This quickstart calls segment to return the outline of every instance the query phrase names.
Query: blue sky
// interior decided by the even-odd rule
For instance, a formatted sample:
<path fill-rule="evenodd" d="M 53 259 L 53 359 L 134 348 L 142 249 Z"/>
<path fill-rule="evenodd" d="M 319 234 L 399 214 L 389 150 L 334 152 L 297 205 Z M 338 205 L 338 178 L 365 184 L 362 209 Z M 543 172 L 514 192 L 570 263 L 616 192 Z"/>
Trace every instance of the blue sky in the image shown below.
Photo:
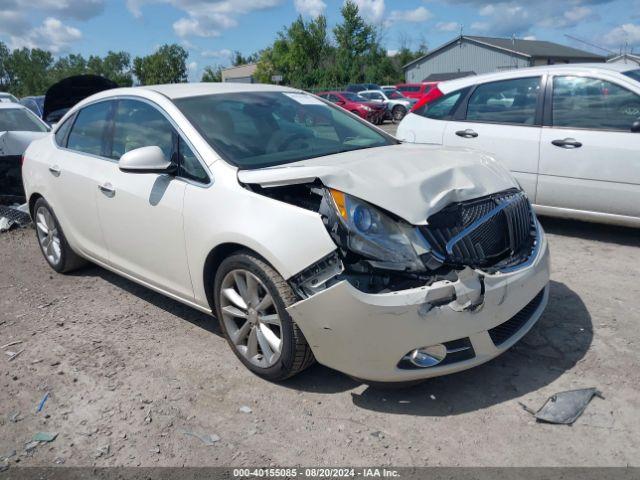
<path fill-rule="evenodd" d="M 308 18 L 321 13 L 326 14 L 330 27 L 339 21 L 342 0 L 0 0 L 0 38 L 12 48 L 25 46 L 46 48 L 58 55 L 69 53 L 104 54 L 109 50 L 127 50 L 133 55 L 148 54 L 163 43 L 181 43 L 189 52 L 190 76 L 195 79 L 206 65 L 216 64 L 227 65 L 233 49 L 248 54 L 270 45 L 277 31 L 301 14 Z M 466 34 L 528 38 L 555 41 L 601 53 L 605 52 L 566 38 L 565 34 L 576 36 L 615 52 L 628 45 L 640 54 L 640 0 L 510 0 L 500 1 L 458 0 L 356 0 L 364 17 L 381 27 L 384 45 L 391 53 L 405 43 L 413 47 L 424 41 L 432 49 L 458 35 L 461 27 Z"/>

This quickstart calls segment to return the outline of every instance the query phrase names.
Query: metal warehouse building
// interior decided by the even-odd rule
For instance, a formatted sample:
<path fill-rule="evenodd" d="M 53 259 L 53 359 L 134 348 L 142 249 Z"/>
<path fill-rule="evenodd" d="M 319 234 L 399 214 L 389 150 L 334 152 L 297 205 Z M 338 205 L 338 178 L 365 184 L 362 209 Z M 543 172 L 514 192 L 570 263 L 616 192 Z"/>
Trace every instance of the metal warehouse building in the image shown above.
<path fill-rule="evenodd" d="M 604 62 L 605 57 L 578 49 L 546 41 L 485 37 L 462 35 L 404 66 L 406 82 L 416 82 L 440 80 L 458 77 L 463 73 L 469 75 L 542 65 L 565 63 Z"/>

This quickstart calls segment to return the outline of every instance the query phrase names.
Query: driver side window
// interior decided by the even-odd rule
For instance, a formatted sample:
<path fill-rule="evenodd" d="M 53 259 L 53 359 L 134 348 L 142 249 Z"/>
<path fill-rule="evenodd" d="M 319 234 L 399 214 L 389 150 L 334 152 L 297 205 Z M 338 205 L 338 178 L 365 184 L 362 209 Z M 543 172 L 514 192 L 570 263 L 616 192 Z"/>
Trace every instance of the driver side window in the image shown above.
<path fill-rule="evenodd" d="M 118 101 L 113 122 L 113 137 L 111 153 L 111 158 L 118 159 L 126 152 L 146 146 L 159 146 L 167 159 L 171 159 L 173 151 L 173 128 L 169 121 L 154 107 L 144 102 L 126 99 Z"/>

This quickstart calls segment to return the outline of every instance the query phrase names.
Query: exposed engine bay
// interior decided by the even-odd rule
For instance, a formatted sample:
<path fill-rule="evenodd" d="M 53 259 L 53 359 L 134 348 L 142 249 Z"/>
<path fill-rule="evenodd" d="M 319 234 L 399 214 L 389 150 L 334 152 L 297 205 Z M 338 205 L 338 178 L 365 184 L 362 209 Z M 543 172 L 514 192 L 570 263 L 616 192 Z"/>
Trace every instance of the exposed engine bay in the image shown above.
<path fill-rule="evenodd" d="M 460 273 L 466 270 L 478 269 L 489 274 L 503 270 L 517 268 L 531 256 L 537 233 L 535 218 L 528 200 L 523 192 L 515 188 L 468 201 L 454 203 L 430 216 L 424 225 L 415 226 L 393 214 L 347 194 L 324 186 L 320 180 L 309 183 L 267 187 L 255 185 L 246 186 L 254 192 L 319 213 L 328 232 L 338 247 L 336 251 L 291 278 L 290 283 L 299 296 L 307 298 L 342 280 L 346 280 L 357 289 L 366 293 L 381 293 L 428 286 L 440 281 L 456 282 L 465 276 Z"/>

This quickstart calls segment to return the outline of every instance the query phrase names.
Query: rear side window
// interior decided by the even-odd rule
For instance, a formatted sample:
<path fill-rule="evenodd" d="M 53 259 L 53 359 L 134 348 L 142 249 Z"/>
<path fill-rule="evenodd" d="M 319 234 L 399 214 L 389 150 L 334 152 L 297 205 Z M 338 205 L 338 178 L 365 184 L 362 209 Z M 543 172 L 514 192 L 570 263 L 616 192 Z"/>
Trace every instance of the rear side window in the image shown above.
<path fill-rule="evenodd" d="M 67 148 L 77 151 L 94 155 L 105 156 L 104 147 L 104 139 L 110 113 L 112 102 L 100 102 L 86 107 L 80 110 L 76 117 L 76 120 L 69 134 L 67 144 Z"/>
<path fill-rule="evenodd" d="M 420 86 L 401 86 L 397 88 L 402 92 L 419 92 L 420 90 Z"/>
<path fill-rule="evenodd" d="M 169 121 L 155 108 L 147 103 L 135 100 L 119 100 L 114 118 L 112 151 L 110 156 L 115 159 L 119 159 L 126 152 L 139 148 L 149 146 L 158 146 L 163 152 L 168 160 L 172 158 L 173 146 L 173 128 Z"/>
<path fill-rule="evenodd" d="M 508 80 L 484 84 L 477 87 L 469 100 L 466 119 L 468 121 L 510 124 L 531 125 L 535 124 L 535 118 L 538 96 L 540 89 L 540 77 L 533 77 Z"/>
<path fill-rule="evenodd" d="M 553 126 L 563 127 L 630 131 L 632 124 L 640 118 L 640 96 L 616 84 L 603 80 L 595 78 L 568 76 L 554 77 L 553 88 Z"/>
<path fill-rule="evenodd" d="M 65 121 L 57 130 L 55 134 L 55 140 L 57 144 L 62 147 L 67 147 L 67 136 L 72 126 L 74 121 L 75 115 L 73 115 Z"/>
<path fill-rule="evenodd" d="M 414 112 L 424 117 L 439 120 L 447 120 L 454 114 L 458 106 L 462 102 L 468 91 L 468 89 L 463 89 L 448 94 L 437 99 L 427 104 L 419 111 Z"/>

